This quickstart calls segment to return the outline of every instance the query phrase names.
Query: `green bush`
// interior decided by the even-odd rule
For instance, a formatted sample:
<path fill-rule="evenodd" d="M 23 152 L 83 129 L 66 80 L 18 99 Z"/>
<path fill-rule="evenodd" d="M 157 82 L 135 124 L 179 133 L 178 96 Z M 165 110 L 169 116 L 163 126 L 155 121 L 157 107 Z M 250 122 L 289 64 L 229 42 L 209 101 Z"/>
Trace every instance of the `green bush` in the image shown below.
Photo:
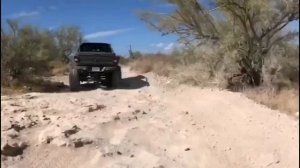
<path fill-rule="evenodd" d="M 76 27 L 64 27 L 60 28 L 55 32 L 39 28 L 28 24 L 24 25 L 20 25 L 17 21 L 11 20 L 7 21 L 8 26 L 8 30 L 1 29 L 1 85 L 7 86 L 10 85 L 12 80 L 21 80 L 35 76 L 39 76 L 48 75 L 55 66 L 62 66 L 61 62 L 64 58 L 66 52 L 69 51 L 69 52 L 76 47 L 80 43 L 81 37 L 80 30 Z"/>

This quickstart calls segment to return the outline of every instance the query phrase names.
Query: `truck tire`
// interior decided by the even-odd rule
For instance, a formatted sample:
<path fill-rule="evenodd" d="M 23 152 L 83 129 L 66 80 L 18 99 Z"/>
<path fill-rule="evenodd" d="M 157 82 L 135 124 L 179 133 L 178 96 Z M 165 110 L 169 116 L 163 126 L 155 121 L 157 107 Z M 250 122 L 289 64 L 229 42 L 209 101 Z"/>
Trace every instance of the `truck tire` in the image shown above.
<path fill-rule="evenodd" d="M 69 80 L 70 90 L 73 91 L 79 91 L 80 89 L 80 83 L 78 71 L 75 69 L 71 69 L 69 75 Z"/>
<path fill-rule="evenodd" d="M 120 85 L 122 77 L 121 68 L 119 67 L 112 73 L 111 78 L 111 86 L 114 88 L 118 88 Z"/>
<path fill-rule="evenodd" d="M 111 72 L 110 74 L 106 74 L 104 82 L 103 80 L 102 83 L 105 87 L 106 85 L 106 88 L 111 88 L 112 86 L 112 82 L 111 81 L 112 77 Z"/>

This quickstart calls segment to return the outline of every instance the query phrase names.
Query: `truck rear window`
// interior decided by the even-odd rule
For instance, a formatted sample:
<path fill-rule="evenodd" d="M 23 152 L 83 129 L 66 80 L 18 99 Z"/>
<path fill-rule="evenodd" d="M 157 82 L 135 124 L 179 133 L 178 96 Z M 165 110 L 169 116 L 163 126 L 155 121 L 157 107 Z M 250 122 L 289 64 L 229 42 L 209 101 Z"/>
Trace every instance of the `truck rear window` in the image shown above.
<path fill-rule="evenodd" d="M 81 44 L 80 48 L 78 49 L 82 52 L 113 52 L 111 46 L 109 44 L 95 43 L 83 43 L 85 44 Z"/>

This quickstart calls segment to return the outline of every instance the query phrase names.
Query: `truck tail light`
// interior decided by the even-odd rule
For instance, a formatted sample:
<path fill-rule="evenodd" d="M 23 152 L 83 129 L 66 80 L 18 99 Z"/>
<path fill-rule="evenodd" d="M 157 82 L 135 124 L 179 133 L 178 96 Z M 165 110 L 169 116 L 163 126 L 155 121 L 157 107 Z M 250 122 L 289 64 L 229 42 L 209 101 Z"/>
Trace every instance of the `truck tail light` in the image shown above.
<path fill-rule="evenodd" d="M 75 56 L 74 58 L 74 62 L 78 63 L 80 61 L 79 57 Z"/>
<path fill-rule="evenodd" d="M 120 58 L 121 57 L 116 56 L 113 61 L 114 63 L 118 63 Z"/>

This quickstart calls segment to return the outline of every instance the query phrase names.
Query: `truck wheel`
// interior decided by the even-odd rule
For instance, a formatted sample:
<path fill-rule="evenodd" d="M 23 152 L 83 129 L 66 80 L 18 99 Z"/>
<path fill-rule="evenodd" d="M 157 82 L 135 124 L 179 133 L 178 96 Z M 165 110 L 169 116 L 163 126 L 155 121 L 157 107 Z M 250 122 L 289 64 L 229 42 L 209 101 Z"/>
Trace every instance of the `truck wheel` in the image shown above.
<path fill-rule="evenodd" d="M 79 91 L 80 89 L 80 83 L 78 71 L 75 69 L 71 69 L 70 73 L 69 74 L 69 82 L 70 90 L 73 91 Z"/>
<path fill-rule="evenodd" d="M 121 68 L 119 67 L 118 66 L 117 70 L 114 71 L 111 76 L 111 84 L 113 88 L 118 88 L 120 85 L 122 77 Z"/>

